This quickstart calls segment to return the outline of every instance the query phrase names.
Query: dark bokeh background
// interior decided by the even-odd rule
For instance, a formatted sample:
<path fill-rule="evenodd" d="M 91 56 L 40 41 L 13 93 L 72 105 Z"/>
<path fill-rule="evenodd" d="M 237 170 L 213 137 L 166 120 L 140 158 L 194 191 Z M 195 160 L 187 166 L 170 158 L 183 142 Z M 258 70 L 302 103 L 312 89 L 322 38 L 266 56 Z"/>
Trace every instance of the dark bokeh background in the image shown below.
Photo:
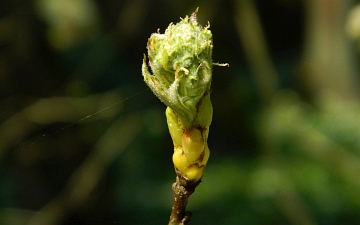
<path fill-rule="evenodd" d="M 165 107 L 146 86 L 141 75 L 141 65 L 148 37 L 159 28 L 162 33 L 171 21 L 175 23 L 199 7 L 198 21 L 204 25 L 210 21 L 214 39 L 214 62 L 229 63 L 230 67 L 215 67 L 213 71 L 212 98 L 214 114 L 208 142 L 211 154 L 202 183 L 189 200 L 188 209 L 194 213 L 192 224 L 258 225 L 263 224 L 320 224 L 324 225 L 357 224 L 360 220 L 360 152 L 359 55 L 360 19 L 358 1 L 318 0 L 229 0 L 225 1 L 155 0 L 61 0 L 2 0 L 0 7 L 0 225 L 33 225 L 73 224 L 82 225 L 109 224 L 167 224 L 172 204 L 171 184 L 176 179 L 171 159 L 173 148 L 164 113 Z"/>

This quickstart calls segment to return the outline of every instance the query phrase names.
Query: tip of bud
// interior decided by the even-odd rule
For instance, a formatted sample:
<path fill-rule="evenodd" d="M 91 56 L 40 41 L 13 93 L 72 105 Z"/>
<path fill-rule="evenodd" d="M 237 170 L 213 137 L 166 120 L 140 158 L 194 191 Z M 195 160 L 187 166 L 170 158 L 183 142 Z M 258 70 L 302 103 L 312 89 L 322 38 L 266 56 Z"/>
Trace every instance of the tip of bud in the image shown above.
<path fill-rule="evenodd" d="M 197 15 L 199 8 L 198 6 L 195 11 L 191 14 L 190 18 L 190 22 L 194 25 L 198 25 L 197 19 Z"/>

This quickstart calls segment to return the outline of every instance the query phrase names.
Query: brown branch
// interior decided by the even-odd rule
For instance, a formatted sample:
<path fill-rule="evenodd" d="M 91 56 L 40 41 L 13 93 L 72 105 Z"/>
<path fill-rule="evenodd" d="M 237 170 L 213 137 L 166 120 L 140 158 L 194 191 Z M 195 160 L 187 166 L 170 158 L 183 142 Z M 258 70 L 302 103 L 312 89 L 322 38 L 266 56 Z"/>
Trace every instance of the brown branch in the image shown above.
<path fill-rule="evenodd" d="M 176 177 L 176 182 L 173 183 L 172 187 L 174 194 L 174 202 L 172 207 L 172 211 L 168 225 L 189 225 L 191 220 L 192 214 L 190 211 L 186 211 L 186 207 L 188 200 L 190 196 L 195 190 L 195 186 L 184 186 L 179 179 L 179 176 Z"/>

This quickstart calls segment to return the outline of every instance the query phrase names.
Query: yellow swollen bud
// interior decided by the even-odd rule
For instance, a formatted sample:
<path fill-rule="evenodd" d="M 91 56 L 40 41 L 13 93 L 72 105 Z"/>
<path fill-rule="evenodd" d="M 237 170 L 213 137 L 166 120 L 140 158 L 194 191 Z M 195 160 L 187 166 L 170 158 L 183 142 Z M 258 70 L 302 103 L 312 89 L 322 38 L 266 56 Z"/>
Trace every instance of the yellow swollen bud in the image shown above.
<path fill-rule="evenodd" d="M 189 163 L 182 149 L 182 146 L 176 146 L 174 147 L 173 162 L 174 164 L 177 169 L 178 170 L 184 172 L 189 165 Z"/>
<path fill-rule="evenodd" d="M 184 127 L 179 118 L 170 107 L 167 107 L 165 115 L 166 114 L 169 131 L 173 141 L 174 147 L 173 162 L 178 173 L 184 178 L 192 183 L 195 183 L 199 181 L 203 175 L 204 169 L 208 160 L 210 153 L 209 149 L 207 145 L 207 140 L 213 112 L 210 98 L 210 94 L 208 91 L 199 102 L 197 109 L 197 115 L 193 125 L 190 127 Z"/>
<path fill-rule="evenodd" d="M 213 113 L 213 109 L 212 104 L 210 98 L 210 92 L 206 93 L 205 93 L 203 97 L 199 103 L 197 111 L 197 115 L 194 122 L 194 126 L 199 126 L 207 129 L 208 130 L 212 120 Z"/>
<path fill-rule="evenodd" d="M 200 180 L 202 176 L 207 162 L 209 157 L 210 153 L 209 149 L 207 145 L 205 136 L 208 132 L 197 127 L 193 127 L 182 131 L 182 146 L 175 146 L 174 150 L 173 159 L 174 164 L 176 169 L 181 176 L 190 181 L 195 183 Z"/>
<path fill-rule="evenodd" d="M 184 173 L 186 178 L 192 181 L 199 181 L 202 177 L 205 168 L 204 166 L 198 167 L 198 165 L 194 165 L 186 169 L 186 171 Z"/>
<path fill-rule="evenodd" d="M 188 180 L 193 182 L 195 183 L 200 180 L 202 176 L 207 162 L 209 157 L 210 153 L 209 149 L 207 145 L 205 145 L 202 161 L 198 160 L 194 162 L 189 162 L 181 146 L 179 146 L 175 147 L 173 156 L 173 160 L 176 170 L 181 173 L 182 176 Z"/>
<path fill-rule="evenodd" d="M 183 150 L 190 164 L 190 165 L 197 162 L 197 161 L 202 162 L 204 155 L 204 151 L 205 145 L 204 138 L 200 130 L 196 128 L 191 128 L 189 129 L 184 131 L 182 135 L 182 144 Z"/>
<path fill-rule="evenodd" d="M 173 111 L 170 107 L 167 107 L 165 114 L 166 114 L 167 122 L 170 134 L 172 138 L 174 146 L 181 146 L 182 144 L 182 126 L 180 121 Z"/>

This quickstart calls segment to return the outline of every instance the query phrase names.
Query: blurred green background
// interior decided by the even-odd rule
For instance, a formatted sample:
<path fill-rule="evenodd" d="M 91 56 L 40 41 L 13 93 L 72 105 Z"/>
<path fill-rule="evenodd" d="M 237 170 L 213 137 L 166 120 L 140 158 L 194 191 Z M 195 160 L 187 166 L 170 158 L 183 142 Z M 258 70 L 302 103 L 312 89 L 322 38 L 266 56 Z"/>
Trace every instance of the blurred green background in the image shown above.
<path fill-rule="evenodd" d="M 212 98 L 214 113 L 208 142 L 211 154 L 202 183 L 190 198 L 187 209 L 193 212 L 192 224 L 260 225 L 291 224 L 331 225 L 360 224 L 360 122 L 359 65 L 360 11 L 359 1 L 317 0 L 226 0 L 222 1 L 158 0 L 1 0 L 0 6 L 0 225 L 36 225 L 75 224 L 79 225 L 116 224 L 134 225 L 167 224 L 173 202 L 171 184 L 176 180 L 172 162 L 173 145 L 167 129 L 164 106 L 144 84 L 141 73 L 141 65 L 148 37 L 159 28 L 162 33 L 170 22 L 176 22 L 199 7 L 198 21 L 205 26 L 209 20 L 214 39 L 214 62 L 229 63 L 231 68 L 215 67 L 213 71 Z"/>

